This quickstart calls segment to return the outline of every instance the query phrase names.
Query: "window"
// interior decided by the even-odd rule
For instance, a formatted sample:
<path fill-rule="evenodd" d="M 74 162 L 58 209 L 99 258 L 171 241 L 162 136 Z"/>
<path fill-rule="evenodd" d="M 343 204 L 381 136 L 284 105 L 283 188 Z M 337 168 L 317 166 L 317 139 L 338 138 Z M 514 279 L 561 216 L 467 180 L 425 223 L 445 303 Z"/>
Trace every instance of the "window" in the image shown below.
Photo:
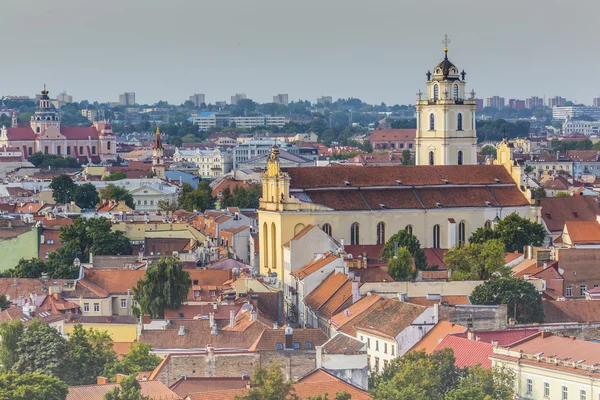
<path fill-rule="evenodd" d="M 413 229 L 412 225 L 407 225 L 405 228 L 405 230 L 408 234 L 412 235 L 413 233 Z"/>
<path fill-rule="evenodd" d="M 384 343 L 384 354 L 387 354 L 388 352 L 388 348 L 387 343 Z"/>
<path fill-rule="evenodd" d="M 111 150 L 111 143 L 109 140 L 107 143 L 107 150 Z"/>
<path fill-rule="evenodd" d="M 550 395 L 550 387 L 549 382 L 544 382 L 544 397 L 549 397 Z"/>
<path fill-rule="evenodd" d="M 332 236 L 332 228 L 330 224 L 326 223 L 327 224 L 324 224 L 322 228 L 325 233 L 330 236 Z"/>
<path fill-rule="evenodd" d="M 379 358 L 377 357 L 375 357 L 375 365 L 374 367 L 375 371 L 379 371 Z"/>
<path fill-rule="evenodd" d="M 44 151 L 45 154 L 48 154 L 49 148 L 48 146 L 45 146 Z"/>
<path fill-rule="evenodd" d="M 305 349 L 312 349 L 312 343 L 310 342 L 306 342 L 305 345 Z"/>
<path fill-rule="evenodd" d="M 100 304 L 98 303 L 94 303 L 94 312 L 99 312 L 100 310 Z"/>
<path fill-rule="evenodd" d="M 572 286 L 567 286 L 566 289 L 566 296 L 568 297 L 572 297 Z"/>
<path fill-rule="evenodd" d="M 60 156 L 61 152 L 61 146 L 57 146 L 57 154 L 59 154 Z"/>
<path fill-rule="evenodd" d="M 438 225 L 434 225 L 433 230 L 433 248 L 440 248 L 440 226 Z"/>
<path fill-rule="evenodd" d="M 462 113 L 459 113 L 457 117 L 457 130 L 462 132 L 463 128 Z"/>
<path fill-rule="evenodd" d="M 141 205 L 141 200 L 137 200 L 137 204 L 140 205 Z"/>
<path fill-rule="evenodd" d="M 383 363 L 384 369 L 387 368 L 388 364 L 388 360 L 384 360 Z"/>
<path fill-rule="evenodd" d="M 371 369 L 371 356 L 369 355 L 367 355 L 367 361 L 368 369 Z"/>
<path fill-rule="evenodd" d="M 458 245 L 459 247 L 463 246 L 466 242 L 465 229 L 465 222 L 460 222 L 458 228 Z"/>
<path fill-rule="evenodd" d="M 144 205 L 147 205 L 147 200 L 144 200 Z"/>
<path fill-rule="evenodd" d="M 485 224 L 484 222 L 484 227 L 487 229 L 491 229 L 492 224 L 490 220 L 486 220 Z"/>
<path fill-rule="evenodd" d="M 28 150 L 28 155 L 32 155 L 32 147 L 29 147 Z"/>
<path fill-rule="evenodd" d="M 434 164 L 434 153 L 435 152 L 431 151 L 429 153 L 429 165 L 433 166 Z"/>
<path fill-rule="evenodd" d="M 184 318 L 185 317 L 184 313 L 179 313 L 179 318 Z"/>
<path fill-rule="evenodd" d="M 79 146 L 79 154 L 83 154 L 83 146 Z"/>
<path fill-rule="evenodd" d="M 89 312 L 90 310 L 89 303 L 84 303 L 84 312 Z"/>
<path fill-rule="evenodd" d="M 359 245 L 360 239 L 359 241 L 360 233 L 360 228 L 359 224 L 356 222 L 351 225 L 351 245 Z"/>
<path fill-rule="evenodd" d="M 532 394 L 533 388 L 533 384 L 532 379 L 527 379 L 526 382 L 526 394 Z"/>
<path fill-rule="evenodd" d="M 437 84 L 435 85 L 434 86 L 434 92 L 433 90 L 434 96 L 433 94 L 434 100 L 438 100 L 439 96 L 439 88 Z"/>
<path fill-rule="evenodd" d="M 431 114 L 430 115 L 430 126 L 429 130 L 435 130 L 435 117 L 433 113 Z"/>
<path fill-rule="evenodd" d="M 458 151 L 458 165 L 463 165 L 463 153 L 462 151 Z"/>
<path fill-rule="evenodd" d="M 71 148 L 72 147 L 68 146 L 66 148 L 66 154 L 69 155 L 71 154 Z"/>
<path fill-rule="evenodd" d="M 562 400 L 568 400 L 568 388 L 566 386 L 562 386 Z"/>
<path fill-rule="evenodd" d="M 379 342 L 380 341 L 376 340 L 376 344 L 375 351 L 379 351 Z"/>
<path fill-rule="evenodd" d="M 92 154 L 96 154 L 96 146 L 92 146 Z"/>
<path fill-rule="evenodd" d="M 300 345 L 299 342 L 293 342 L 293 349 L 297 350 L 300 349 Z"/>
<path fill-rule="evenodd" d="M 395 347 L 392 343 L 391 348 L 391 355 L 394 356 L 395 356 Z"/>
<path fill-rule="evenodd" d="M 48 259 L 49 255 L 49 252 L 45 252 L 45 259 Z"/>
<path fill-rule="evenodd" d="M 377 226 L 377 243 L 378 245 L 385 244 L 385 223 L 383 222 L 379 222 Z"/>
<path fill-rule="evenodd" d="M 587 395 L 586 390 L 582 390 L 584 389 L 580 390 L 580 400 L 585 400 L 587 399 Z"/>
<path fill-rule="evenodd" d="M 367 338 L 367 348 L 371 349 L 370 348 L 370 338 Z"/>
<path fill-rule="evenodd" d="M 121 303 L 120 301 L 121 305 L 120 303 L 122 309 L 128 308 L 127 307 L 127 299 L 121 299 Z"/>
<path fill-rule="evenodd" d="M 580 296 L 584 296 L 585 294 L 586 289 L 587 291 L 587 286 L 585 285 L 581 285 L 580 288 Z"/>
<path fill-rule="evenodd" d="M 459 94 L 459 88 L 457 84 L 455 84 L 453 88 L 453 96 L 454 100 L 458 100 Z"/>
<path fill-rule="evenodd" d="M 279 350 L 283 350 L 283 344 L 281 343 L 276 343 L 276 349 Z"/>

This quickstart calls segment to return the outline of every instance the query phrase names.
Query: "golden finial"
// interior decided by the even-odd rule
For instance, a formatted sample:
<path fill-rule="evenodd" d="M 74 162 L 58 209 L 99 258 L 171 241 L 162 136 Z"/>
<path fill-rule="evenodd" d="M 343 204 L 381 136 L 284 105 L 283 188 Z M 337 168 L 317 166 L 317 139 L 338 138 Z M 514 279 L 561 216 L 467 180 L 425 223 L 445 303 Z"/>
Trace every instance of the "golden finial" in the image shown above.
<path fill-rule="evenodd" d="M 158 125 L 156 131 L 156 136 L 160 136 L 160 132 L 159 127 Z"/>
<path fill-rule="evenodd" d="M 447 55 L 448 49 L 448 45 L 451 41 L 448 37 L 448 36 L 446 33 L 444 36 L 444 41 L 443 39 L 442 44 L 444 44 L 444 51 Z"/>

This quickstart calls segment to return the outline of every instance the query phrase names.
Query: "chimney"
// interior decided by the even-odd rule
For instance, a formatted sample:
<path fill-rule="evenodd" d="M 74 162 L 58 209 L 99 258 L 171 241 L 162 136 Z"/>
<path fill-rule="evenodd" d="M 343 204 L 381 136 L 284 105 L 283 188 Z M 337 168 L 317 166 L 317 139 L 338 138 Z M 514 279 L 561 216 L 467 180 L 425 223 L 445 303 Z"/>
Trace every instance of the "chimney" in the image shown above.
<path fill-rule="evenodd" d="M 215 323 L 214 314 L 214 312 L 210 312 L 209 315 L 209 327 L 212 328 Z"/>
<path fill-rule="evenodd" d="M 120 374 L 116 374 L 116 383 L 120 383 L 122 379 L 127 377 L 127 375 L 122 374 L 118 373 Z"/>
<path fill-rule="evenodd" d="M 229 322 L 230 328 L 235 328 L 236 324 L 236 321 L 235 314 L 234 310 L 230 310 L 230 324 Z"/>
<path fill-rule="evenodd" d="M 291 327 L 287 327 L 286 329 L 285 327 L 285 349 L 293 349 L 293 330 Z"/>
<path fill-rule="evenodd" d="M 494 347 L 496 347 L 500 344 L 499 343 L 497 339 L 493 339 L 492 342 L 491 342 Z"/>
<path fill-rule="evenodd" d="M 180 326 L 179 327 L 178 335 L 180 336 L 184 336 L 185 334 L 185 327 L 182 325 Z"/>
<path fill-rule="evenodd" d="M 546 262 L 543 263 L 543 268 L 544 270 L 548 268 L 548 263 Z"/>
<path fill-rule="evenodd" d="M 468 340 L 474 340 L 474 335 L 472 331 L 470 330 L 469 329 L 467 336 Z"/>
<path fill-rule="evenodd" d="M 354 303 L 360 300 L 359 283 L 358 281 L 352 281 L 352 303 Z"/>
<path fill-rule="evenodd" d="M 97 378 L 97 384 L 100 385 L 108 384 L 109 383 L 109 379 L 105 377 L 99 376 Z"/>
<path fill-rule="evenodd" d="M 256 321 L 257 319 L 257 315 L 256 311 L 253 310 L 251 313 L 251 321 Z"/>

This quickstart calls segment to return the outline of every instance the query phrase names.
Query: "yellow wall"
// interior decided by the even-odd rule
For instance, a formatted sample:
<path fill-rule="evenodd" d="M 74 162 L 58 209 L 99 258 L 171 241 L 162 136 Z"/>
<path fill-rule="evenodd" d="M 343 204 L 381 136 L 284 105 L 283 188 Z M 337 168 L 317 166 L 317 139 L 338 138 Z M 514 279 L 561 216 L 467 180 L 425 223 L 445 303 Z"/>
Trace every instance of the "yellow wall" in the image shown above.
<path fill-rule="evenodd" d="M 137 341 L 137 324 L 123 324 L 105 323 L 107 324 L 98 323 L 94 324 L 90 323 L 83 323 L 82 326 L 86 329 L 94 329 L 102 332 L 105 331 L 109 334 L 114 342 L 124 342 L 128 343 Z M 64 330 L 67 335 L 71 334 L 74 329 L 75 324 L 65 324 Z"/>

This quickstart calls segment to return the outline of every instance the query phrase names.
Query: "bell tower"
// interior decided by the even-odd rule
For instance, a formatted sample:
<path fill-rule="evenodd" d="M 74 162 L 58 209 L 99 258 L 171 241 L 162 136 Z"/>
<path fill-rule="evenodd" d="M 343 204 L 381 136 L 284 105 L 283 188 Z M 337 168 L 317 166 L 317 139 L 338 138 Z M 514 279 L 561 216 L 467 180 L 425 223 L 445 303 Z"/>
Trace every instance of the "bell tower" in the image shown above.
<path fill-rule="evenodd" d="M 444 47 L 444 59 L 431 71 L 426 72 L 427 93 L 418 92 L 416 106 L 417 118 L 416 147 L 416 165 L 477 165 L 477 142 L 475 122 L 475 113 L 476 109 L 475 92 L 471 91 L 468 98 L 466 91 L 466 72 L 458 69 L 448 58 L 448 45 L 450 41 L 446 35 L 443 41 Z"/>
<path fill-rule="evenodd" d="M 285 207 L 284 205 L 291 200 L 289 195 L 290 185 L 290 178 L 288 174 L 280 170 L 279 149 L 277 145 L 274 145 L 271 150 L 271 153 L 267 162 L 267 169 L 262 175 L 262 187 L 261 208 L 268 209 L 277 209 L 281 210 Z"/>
<path fill-rule="evenodd" d="M 155 176 L 160 178 L 164 178 L 165 174 L 164 155 L 164 150 L 160 133 L 159 127 L 157 127 L 155 138 L 153 146 L 152 157 L 152 170 Z"/>

